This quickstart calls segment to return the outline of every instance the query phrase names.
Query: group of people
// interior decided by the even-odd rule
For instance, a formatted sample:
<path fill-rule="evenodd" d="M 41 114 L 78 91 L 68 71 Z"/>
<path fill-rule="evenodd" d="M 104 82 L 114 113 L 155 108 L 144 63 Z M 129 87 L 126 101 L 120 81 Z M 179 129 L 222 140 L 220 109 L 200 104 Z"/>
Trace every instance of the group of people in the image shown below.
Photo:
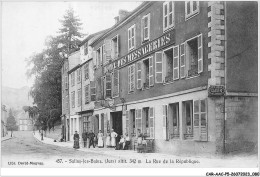
<path fill-rule="evenodd" d="M 86 132 L 82 133 L 83 145 L 85 148 L 87 145 L 87 141 L 89 138 L 89 143 L 88 145 L 89 149 L 92 145 L 94 149 L 97 144 L 97 147 L 102 148 L 105 146 L 108 148 L 114 148 L 117 150 L 125 150 L 129 149 L 130 145 L 130 138 L 126 132 L 125 136 L 121 135 L 120 137 L 112 128 L 111 133 L 109 132 L 108 131 L 107 136 L 105 139 L 104 136 L 101 130 L 99 132 L 96 136 L 91 129 L 90 133 Z M 74 144 L 73 148 L 78 149 L 80 148 L 79 143 L 79 139 L 80 139 L 79 135 L 76 130 L 73 138 L 74 140 Z M 105 140 L 105 144 L 103 140 L 104 138 Z"/>

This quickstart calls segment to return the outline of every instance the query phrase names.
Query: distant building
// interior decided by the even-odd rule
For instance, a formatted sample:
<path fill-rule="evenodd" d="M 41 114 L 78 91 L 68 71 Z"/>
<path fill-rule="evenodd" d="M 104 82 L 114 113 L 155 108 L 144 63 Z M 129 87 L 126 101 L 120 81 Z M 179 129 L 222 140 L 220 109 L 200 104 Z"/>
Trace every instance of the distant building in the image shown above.
<path fill-rule="evenodd" d="M 19 130 L 22 131 L 31 131 L 33 130 L 33 126 L 32 121 L 29 117 L 29 113 L 27 112 L 22 112 L 24 113 L 20 114 L 21 117 L 19 119 Z"/>
<path fill-rule="evenodd" d="M 7 113 L 6 106 L 4 105 L 2 105 L 1 114 L 1 137 L 2 137 L 6 136 L 7 132 Z"/>

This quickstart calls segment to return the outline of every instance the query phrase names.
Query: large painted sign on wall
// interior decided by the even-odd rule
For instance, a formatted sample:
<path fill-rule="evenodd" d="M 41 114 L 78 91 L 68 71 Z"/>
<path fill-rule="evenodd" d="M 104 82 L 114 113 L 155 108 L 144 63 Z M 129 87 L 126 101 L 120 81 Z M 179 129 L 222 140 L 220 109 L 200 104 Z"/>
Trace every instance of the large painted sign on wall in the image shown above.
<path fill-rule="evenodd" d="M 161 49 L 162 48 L 173 43 L 175 38 L 175 35 L 174 30 L 172 30 L 164 34 L 158 38 L 143 45 L 139 48 L 132 51 L 126 55 L 119 59 L 105 66 L 105 72 L 115 69 L 121 68 L 124 67 L 129 64 L 146 56 Z"/>

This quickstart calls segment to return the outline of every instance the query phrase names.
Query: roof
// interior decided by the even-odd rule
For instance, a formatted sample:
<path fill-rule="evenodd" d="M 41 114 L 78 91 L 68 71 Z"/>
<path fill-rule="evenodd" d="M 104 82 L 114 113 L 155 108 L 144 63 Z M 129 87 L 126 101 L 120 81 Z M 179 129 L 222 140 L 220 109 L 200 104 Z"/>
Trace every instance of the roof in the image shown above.
<path fill-rule="evenodd" d="M 108 35 L 114 31 L 112 30 L 114 30 L 130 20 L 137 15 L 137 13 L 141 12 L 142 9 L 151 4 L 155 2 L 152 1 L 146 1 L 144 2 L 131 12 L 125 17 L 117 23 L 110 28 L 108 29 L 107 30 L 104 34 L 93 41 L 88 45 L 92 45 L 95 44 L 95 43 Z"/>
<path fill-rule="evenodd" d="M 110 28 L 103 30 L 89 35 L 78 45 L 79 47 L 85 44 L 85 42 L 86 42 L 95 36 L 103 33 L 107 32 Z"/>

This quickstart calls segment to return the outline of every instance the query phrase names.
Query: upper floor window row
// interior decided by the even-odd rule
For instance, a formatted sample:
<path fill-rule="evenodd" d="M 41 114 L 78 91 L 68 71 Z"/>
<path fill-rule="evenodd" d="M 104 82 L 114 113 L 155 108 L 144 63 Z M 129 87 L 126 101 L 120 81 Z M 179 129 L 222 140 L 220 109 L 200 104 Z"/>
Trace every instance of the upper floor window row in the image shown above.
<path fill-rule="evenodd" d="M 154 57 L 152 56 L 139 61 L 132 65 L 128 66 L 128 93 L 132 93 L 135 89 L 146 89 L 153 86 L 155 80 L 155 83 L 171 83 L 176 80 L 185 78 L 189 78 L 199 76 L 199 74 L 203 72 L 203 41 L 202 34 L 199 35 L 187 40 L 183 43 L 179 45 L 172 46 L 162 51 L 155 53 Z M 155 58 L 155 60 L 152 59 Z"/>

